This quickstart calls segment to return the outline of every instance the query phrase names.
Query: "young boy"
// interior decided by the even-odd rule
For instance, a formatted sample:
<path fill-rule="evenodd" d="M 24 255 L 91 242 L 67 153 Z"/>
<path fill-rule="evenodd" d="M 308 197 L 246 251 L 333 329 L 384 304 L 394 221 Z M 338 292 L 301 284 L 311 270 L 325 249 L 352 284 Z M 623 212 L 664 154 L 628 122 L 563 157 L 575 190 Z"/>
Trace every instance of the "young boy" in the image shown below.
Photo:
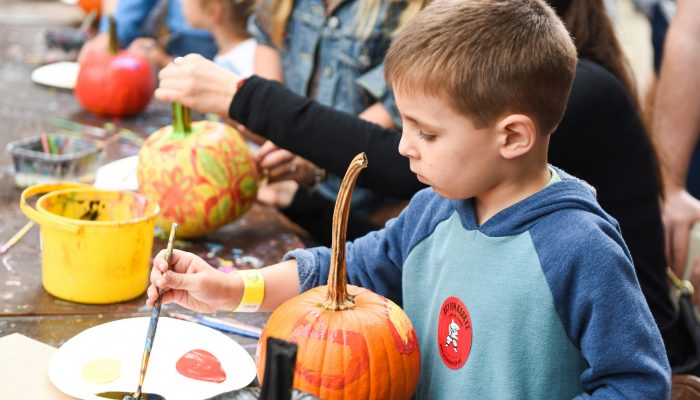
<path fill-rule="evenodd" d="M 628 252 L 615 221 L 598 206 L 592 187 L 546 163 L 549 136 L 561 119 L 574 74 L 577 53 L 562 23 L 542 0 L 443 0 L 434 2 L 412 20 L 392 44 L 386 59 L 386 74 L 393 87 L 404 125 L 399 151 L 410 160 L 411 170 L 430 187 L 418 193 L 399 217 L 387 223 L 386 228 L 347 244 L 348 281 L 386 296 L 401 304 L 413 322 L 420 344 L 422 364 L 417 399 L 541 399 L 598 398 L 663 399 L 669 397 L 670 373 L 661 338 L 640 290 Z M 240 304 L 244 286 L 240 274 L 223 275 L 190 253 L 174 252 L 168 274 L 161 252 L 154 263 L 148 302 L 153 305 L 157 287 L 170 288 L 163 300 L 201 311 L 232 309 Z M 330 249 L 316 248 L 291 252 L 285 262 L 261 269 L 266 292 L 260 308 L 270 311 L 290 297 L 327 281 Z"/>

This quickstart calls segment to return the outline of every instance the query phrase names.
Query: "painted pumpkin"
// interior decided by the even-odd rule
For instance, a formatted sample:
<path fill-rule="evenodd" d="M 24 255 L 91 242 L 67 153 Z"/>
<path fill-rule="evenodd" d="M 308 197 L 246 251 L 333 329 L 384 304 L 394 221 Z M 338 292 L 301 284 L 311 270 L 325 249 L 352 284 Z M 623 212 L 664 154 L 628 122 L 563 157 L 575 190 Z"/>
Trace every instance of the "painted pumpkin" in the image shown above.
<path fill-rule="evenodd" d="M 79 0 L 78 4 L 81 9 L 86 13 L 90 13 L 91 11 L 95 10 L 98 15 L 101 14 L 102 4 L 102 0 Z"/>
<path fill-rule="evenodd" d="M 111 117 L 126 117 L 135 115 L 144 110 L 152 98 L 155 88 L 155 82 L 153 70 L 148 60 L 140 56 L 133 55 L 124 50 L 119 51 L 116 35 L 114 19 L 110 16 L 110 44 L 108 53 L 96 51 L 88 54 L 81 63 L 74 92 L 80 104 L 89 111 L 102 116 Z"/>
<path fill-rule="evenodd" d="M 173 125 L 164 127 L 151 135 L 144 143 L 140 151 L 137 173 L 140 192 L 160 205 L 161 211 L 156 221 L 157 226 L 167 231 L 174 221 L 179 225 L 178 235 L 182 237 L 196 237 L 213 231 L 239 217 L 251 207 L 256 197 L 258 174 L 253 158 L 239 132 L 226 124 L 213 121 L 201 121 L 190 124 L 190 111 L 179 104 L 173 104 Z"/>
<path fill-rule="evenodd" d="M 264 376 L 264 365 L 259 361 L 265 359 L 267 337 L 276 337 L 296 343 L 299 347 L 294 382 L 295 388 L 315 395 L 325 400 L 354 399 L 410 399 L 418 382 L 420 367 L 420 355 L 416 334 L 408 317 L 399 306 L 387 299 L 366 289 L 347 284 L 345 260 L 345 245 L 347 222 L 352 189 L 359 173 L 368 164 L 363 152 L 353 159 L 340 188 L 334 213 L 333 228 L 332 255 L 327 285 L 312 289 L 289 300 L 276 309 L 267 322 L 258 345 L 256 356 L 259 380 Z"/>

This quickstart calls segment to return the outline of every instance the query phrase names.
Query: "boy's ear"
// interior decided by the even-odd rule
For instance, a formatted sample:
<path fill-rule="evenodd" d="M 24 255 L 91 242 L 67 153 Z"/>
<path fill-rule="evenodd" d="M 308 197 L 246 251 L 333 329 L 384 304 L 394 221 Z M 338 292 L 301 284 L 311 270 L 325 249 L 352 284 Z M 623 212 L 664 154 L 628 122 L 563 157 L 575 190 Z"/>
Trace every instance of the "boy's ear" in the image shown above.
<path fill-rule="evenodd" d="M 513 159 L 528 153 L 533 147 L 537 141 L 537 131 L 535 123 L 529 116 L 522 114 L 509 114 L 499 120 L 496 124 L 496 128 L 501 138 L 500 148 L 501 156 L 507 159 Z"/>

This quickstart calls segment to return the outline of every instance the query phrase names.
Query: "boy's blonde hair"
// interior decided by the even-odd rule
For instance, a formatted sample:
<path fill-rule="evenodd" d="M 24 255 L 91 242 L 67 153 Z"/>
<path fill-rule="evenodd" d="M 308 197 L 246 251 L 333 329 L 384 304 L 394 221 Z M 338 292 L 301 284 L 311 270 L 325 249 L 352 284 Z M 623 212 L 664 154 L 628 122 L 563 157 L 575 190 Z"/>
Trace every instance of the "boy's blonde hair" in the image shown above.
<path fill-rule="evenodd" d="M 507 112 L 523 113 L 531 117 L 542 135 L 552 133 L 559 123 L 565 110 L 576 66 L 576 49 L 564 25 L 549 6 L 541 0 L 436 0 L 413 18 L 391 45 L 385 60 L 386 79 L 396 88 L 413 92 L 446 97 L 455 109 L 472 119 L 478 127 L 488 126 Z"/>

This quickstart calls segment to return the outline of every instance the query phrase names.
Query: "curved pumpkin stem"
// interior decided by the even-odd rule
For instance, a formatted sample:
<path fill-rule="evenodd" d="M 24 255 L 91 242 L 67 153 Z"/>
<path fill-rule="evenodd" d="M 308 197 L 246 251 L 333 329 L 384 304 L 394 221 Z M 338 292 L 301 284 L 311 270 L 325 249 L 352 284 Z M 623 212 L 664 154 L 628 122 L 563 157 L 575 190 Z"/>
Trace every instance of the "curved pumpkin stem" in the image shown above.
<path fill-rule="evenodd" d="M 192 132 L 191 123 L 191 113 L 189 108 L 184 106 L 180 103 L 172 103 L 172 115 L 173 137 L 183 139 L 186 137 Z"/>
<path fill-rule="evenodd" d="M 332 251 L 328 281 L 328 294 L 324 305 L 327 309 L 336 311 L 354 308 L 354 300 L 348 295 L 347 288 L 346 263 L 345 254 L 347 225 L 353 189 L 358 176 L 362 169 L 366 168 L 368 163 L 365 153 L 360 153 L 352 159 L 339 190 L 334 210 L 332 230 Z"/>
<path fill-rule="evenodd" d="M 119 45 L 116 33 L 116 23 L 113 15 L 109 15 L 109 53 L 114 56 L 118 54 L 119 49 Z"/>

